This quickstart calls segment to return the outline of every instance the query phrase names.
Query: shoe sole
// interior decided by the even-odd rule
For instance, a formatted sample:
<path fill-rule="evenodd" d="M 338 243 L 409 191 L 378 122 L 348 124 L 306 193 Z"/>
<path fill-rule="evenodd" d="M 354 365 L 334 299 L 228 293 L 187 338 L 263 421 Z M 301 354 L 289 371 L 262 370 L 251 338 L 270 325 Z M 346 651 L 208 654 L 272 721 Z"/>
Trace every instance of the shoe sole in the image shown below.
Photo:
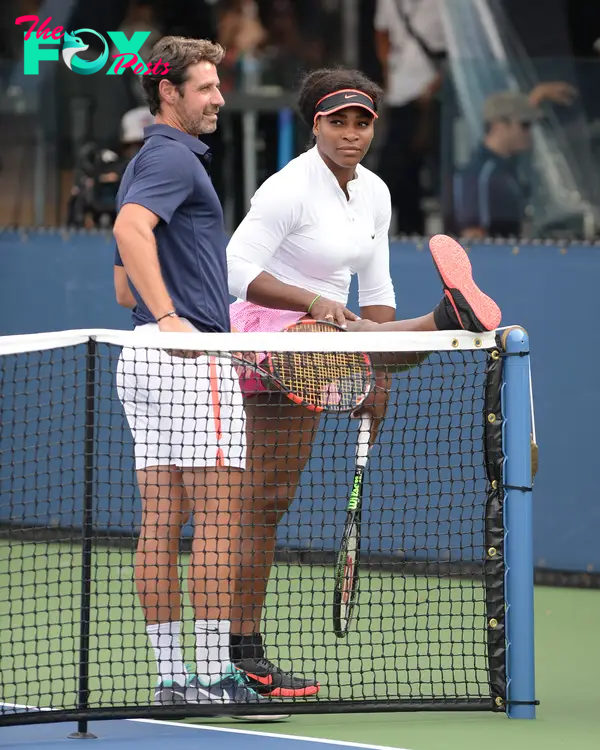
<path fill-rule="evenodd" d="M 444 293 L 452 305 L 460 324 L 464 328 L 464 323 L 459 311 L 459 307 L 469 307 L 472 314 L 483 330 L 491 331 L 496 329 L 500 324 L 502 316 L 501 311 L 497 304 L 480 290 L 473 280 L 471 263 L 465 251 L 459 243 L 445 235 L 436 235 L 431 238 L 429 245 L 432 256 L 438 272 L 445 288 Z"/>
<path fill-rule="evenodd" d="M 262 686 L 253 686 L 254 690 L 264 696 L 283 698 L 287 698 L 308 697 L 316 695 L 320 689 L 320 685 L 317 684 L 303 688 L 294 689 L 280 688 L 274 688 L 269 691 Z"/>
<path fill-rule="evenodd" d="M 308 697 L 315 695 L 319 692 L 320 688 L 319 683 L 308 685 L 302 688 L 290 688 L 272 687 L 262 682 L 254 675 L 247 672 L 238 666 L 234 667 L 241 673 L 246 675 L 250 680 L 250 687 L 256 692 L 265 697 L 285 698 Z"/>

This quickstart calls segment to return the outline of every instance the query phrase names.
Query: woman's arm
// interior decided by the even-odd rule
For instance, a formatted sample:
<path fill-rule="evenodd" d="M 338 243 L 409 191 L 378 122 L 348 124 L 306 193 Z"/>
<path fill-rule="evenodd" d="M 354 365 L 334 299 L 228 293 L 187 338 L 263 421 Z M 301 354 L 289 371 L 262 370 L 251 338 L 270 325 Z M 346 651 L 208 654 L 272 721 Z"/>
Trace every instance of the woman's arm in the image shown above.
<path fill-rule="evenodd" d="M 391 322 L 395 320 L 395 307 L 392 307 L 384 305 L 371 305 L 360 308 L 360 317 L 363 319 L 369 320 L 379 324 Z"/>
<path fill-rule="evenodd" d="M 342 304 L 322 297 L 317 298 L 315 292 L 282 282 L 263 269 L 282 242 L 300 224 L 301 200 L 293 188 L 288 188 L 282 180 L 269 179 L 264 183 L 254 196 L 250 210 L 231 238 L 227 250 L 229 290 L 232 295 L 269 308 L 308 312 L 315 318 L 331 319 L 342 326 L 346 319 L 355 320 L 356 316 Z"/>

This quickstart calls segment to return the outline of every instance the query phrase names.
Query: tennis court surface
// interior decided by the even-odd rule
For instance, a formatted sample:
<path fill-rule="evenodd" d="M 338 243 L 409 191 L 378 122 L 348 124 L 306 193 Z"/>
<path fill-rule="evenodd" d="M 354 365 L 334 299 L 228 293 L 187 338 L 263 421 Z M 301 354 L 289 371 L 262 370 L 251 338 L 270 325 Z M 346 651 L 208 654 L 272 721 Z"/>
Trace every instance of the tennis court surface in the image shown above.
<path fill-rule="evenodd" d="M 495 750 L 507 747 L 511 750 L 598 750 L 600 734 L 600 713 L 597 706 L 597 686 L 600 669 L 600 652 L 597 647 L 597 624 L 600 620 L 600 591 L 538 587 L 536 591 L 536 693 L 540 701 L 536 721 L 510 721 L 502 714 L 476 713 L 400 713 L 324 714 L 293 717 L 287 721 L 260 725 L 221 720 L 205 721 L 196 720 L 203 730 L 182 734 L 186 729 L 155 723 L 127 721 L 90 722 L 90 729 L 98 736 L 97 740 L 82 743 L 84 747 L 105 747 L 112 750 L 137 746 L 152 749 L 160 742 L 163 749 L 168 741 L 183 740 L 198 747 L 221 749 L 243 746 L 251 750 L 259 750 L 258 743 L 266 750 L 334 750 L 334 746 L 290 741 L 304 738 L 360 746 L 401 748 L 405 750 L 479 750 L 483 747 Z M 82 744 L 66 737 L 77 728 L 74 723 L 0 728 L 0 748 L 20 750 L 74 750 Z"/>

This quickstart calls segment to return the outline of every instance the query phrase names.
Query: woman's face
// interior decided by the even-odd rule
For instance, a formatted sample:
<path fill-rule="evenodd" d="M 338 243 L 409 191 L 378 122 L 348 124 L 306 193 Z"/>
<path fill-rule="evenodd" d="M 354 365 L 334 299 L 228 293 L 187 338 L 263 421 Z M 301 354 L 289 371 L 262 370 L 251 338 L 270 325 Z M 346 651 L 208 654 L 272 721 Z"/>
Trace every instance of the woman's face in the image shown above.
<path fill-rule="evenodd" d="M 348 107 L 328 115 L 323 115 L 318 117 L 313 129 L 320 152 L 340 167 L 347 168 L 355 167 L 365 156 L 371 144 L 374 134 L 374 117 L 365 109 L 361 107 Z"/>

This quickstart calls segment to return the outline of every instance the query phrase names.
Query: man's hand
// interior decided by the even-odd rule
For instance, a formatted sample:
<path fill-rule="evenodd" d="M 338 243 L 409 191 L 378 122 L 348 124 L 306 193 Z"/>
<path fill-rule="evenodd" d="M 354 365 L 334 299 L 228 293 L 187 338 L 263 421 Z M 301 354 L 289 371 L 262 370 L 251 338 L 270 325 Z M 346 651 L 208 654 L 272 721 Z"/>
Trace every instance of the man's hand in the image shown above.
<path fill-rule="evenodd" d="M 161 319 L 158 323 L 159 331 L 167 333 L 189 333 L 195 330 L 186 322 L 175 316 L 168 316 Z M 167 352 L 170 356 L 188 359 L 194 359 L 200 356 L 202 352 L 187 350 L 167 350 Z"/>
<path fill-rule="evenodd" d="M 342 304 L 320 296 L 312 305 L 309 314 L 315 320 L 320 320 L 334 323 L 346 328 L 347 321 L 354 321 L 358 320 L 358 316 L 348 309 Z"/>
<path fill-rule="evenodd" d="M 568 106 L 572 105 L 578 94 L 577 89 L 567 82 L 556 81 L 538 84 L 530 93 L 529 98 L 532 104 L 537 107 L 544 101 L 548 101 L 557 104 Z"/>
<path fill-rule="evenodd" d="M 473 239 L 477 240 L 481 239 L 485 239 L 486 235 L 486 231 L 482 228 L 478 227 L 469 227 L 462 230 L 460 234 L 461 238 L 468 239 Z"/>
<path fill-rule="evenodd" d="M 437 73 L 432 82 L 428 84 L 418 97 L 418 101 L 419 105 L 427 105 L 432 101 L 441 88 L 443 79 L 441 73 Z"/>

